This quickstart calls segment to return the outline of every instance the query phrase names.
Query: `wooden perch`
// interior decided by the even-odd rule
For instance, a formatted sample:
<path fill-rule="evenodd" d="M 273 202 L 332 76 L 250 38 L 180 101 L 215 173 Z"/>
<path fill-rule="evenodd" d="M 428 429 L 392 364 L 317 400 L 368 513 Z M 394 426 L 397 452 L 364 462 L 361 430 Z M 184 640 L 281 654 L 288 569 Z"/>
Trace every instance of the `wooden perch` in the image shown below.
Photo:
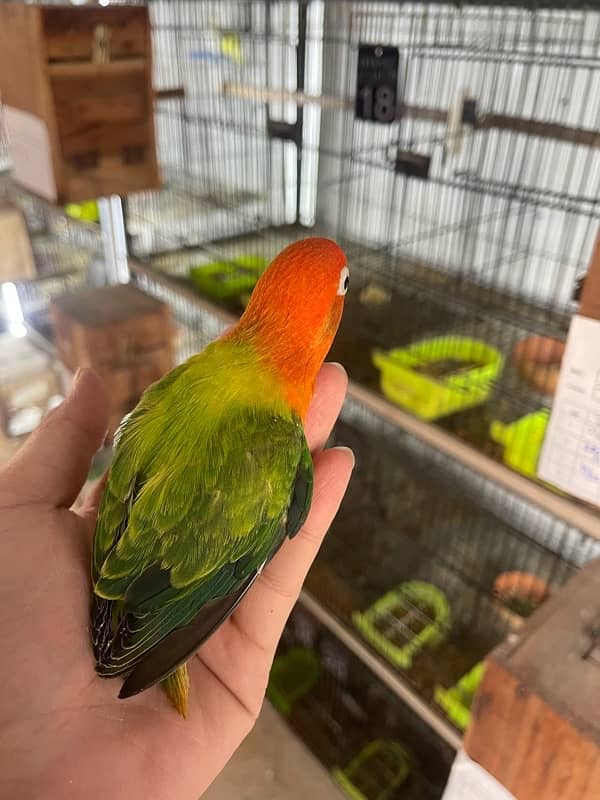
<path fill-rule="evenodd" d="M 185 96 L 185 89 L 182 87 L 171 87 L 173 88 L 155 89 L 153 90 L 154 96 L 155 101 L 163 100 L 176 99 L 183 99 Z"/>
<path fill-rule="evenodd" d="M 477 116 L 474 130 L 498 129 L 592 147 L 600 147 L 600 132 L 592 129 L 577 128 L 550 122 L 508 115 L 488 113 Z M 315 104 L 326 110 L 350 110 L 354 108 L 354 99 L 328 96 L 319 96 L 302 92 L 270 89 L 251 85 L 225 82 L 223 86 L 223 93 L 228 96 L 263 102 L 290 102 L 300 105 Z M 405 116 L 437 123 L 446 123 L 448 118 L 448 110 L 412 105 L 401 105 L 398 112 L 398 118 Z"/>

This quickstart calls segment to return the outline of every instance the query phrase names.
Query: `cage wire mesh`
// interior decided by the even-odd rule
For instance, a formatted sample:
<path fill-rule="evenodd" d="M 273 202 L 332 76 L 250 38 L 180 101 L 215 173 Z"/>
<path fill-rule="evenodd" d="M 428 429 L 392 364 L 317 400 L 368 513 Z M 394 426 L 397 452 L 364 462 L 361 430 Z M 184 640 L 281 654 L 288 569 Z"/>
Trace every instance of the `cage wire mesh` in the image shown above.
<path fill-rule="evenodd" d="M 151 0 L 157 137 L 165 187 L 128 197 L 125 206 L 133 282 L 170 305 L 177 328 L 177 359 L 182 362 L 222 332 L 232 318 L 210 309 L 197 292 L 238 313 L 262 268 L 285 244 L 312 233 L 336 237 L 348 252 L 352 276 L 343 323 L 332 354 L 346 365 L 352 378 L 374 392 L 383 389 L 373 354 L 433 341 L 409 362 L 412 380 L 425 377 L 434 399 L 457 376 L 459 389 L 453 410 L 433 405 L 426 417 L 499 459 L 506 458 L 507 425 L 552 405 L 552 372 L 561 358 L 543 360 L 549 343 L 563 341 L 577 303 L 573 290 L 586 270 L 600 215 L 600 12 L 578 3 L 463 3 L 299 2 Z M 308 593 L 439 716 L 456 725 L 438 692 L 456 685 L 540 601 L 540 588 L 553 593 L 585 562 L 599 555 L 599 543 L 368 410 L 350 396 L 332 438 L 355 449 L 357 466 L 348 496 L 307 581 Z M 306 613 L 297 609 L 282 641 L 279 656 L 300 648 L 317 648 L 325 683 L 307 693 L 288 718 L 329 768 L 345 771 L 373 737 L 409 741 L 418 749 L 410 769 L 425 776 L 414 797 L 439 797 L 449 760 L 425 724 L 395 700 Z M 100 232 L 22 194 L 18 199 L 28 220 L 39 278 L 16 287 L 28 322 L 44 316 L 50 297 L 86 283 L 103 250 Z M 357 118 L 356 103 L 359 48 L 398 48 L 397 110 L 384 124 Z M 370 769 L 361 760 L 353 773 L 368 783 L 365 796 L 378 798 L 387 766 Z M 395 595 L 391 604 L 375 609 L 379 599 L 417 581 L 421 592 Z M 532 456 L 530 435 L 511 463 L 518 469 Z M 475 394 L 468 376 L 482 367 L 486 373 Z M 515 575 L 525 578 L 525 592 L 515 599 Z"/>
<path fill-rule="evenodd" d="M 499 459 L 505 458 L 506 426 L 552 405 L 551 363 L 537 383 L 512 352 L 525 348 L 533 362 L 549 341 L 563 341 L 577 303 L 574 287 L 586 270 L 599 217 L 600 14 L 573 3 L 561 8 L 524 3 L 514 7 L 486 4 L 313 2 L 150 3 L 156 46 L 156 80 L 160 88 L 181 87 L 178 96 L 158 101 L 159 148 L 167 179 L 165 189 L 129 199 L 126 217 L 133 251 L 146 265 L 132 268 L 138 285 L 170 302 L 178 322 L 180 359 L 192 353 L 227 326 L 227 317 L 214 316 L 188 292 L 194 290 L 239 313 L 260 270 L 285 244 L 312 233 L 339 239 L 348 253 L 352 276 L 343 323 L 332 353 L 357 382 L 403 405 L 383 383 L 373 355 L 434 340 L 409 366 L 438 392 L 447 376 L 487 369 L 482 392 L 476 393 L 465 379 L 452 408 L 409 408 Z M 600 550 L 597 542 L 348 399 L 332 438 L 355 449 L 358 464 L 348 495 L 307 581 L 307 592 L 440 717 L 461 731 L 464 721 L 443 700 L 523 618 Z M 398 48 L 398 108 L 386 125 L 357 118 L 356 99 L 359 52 L 362 47 Z M 338 686 L 330 699 L 298 703 L 296 716 L 327 721 L 343 693 Z M 524 452 L 511 462 L 518 468 L 531 456 L 531 436 L 524 436 Z M 331 753 L 330 733 L 313 750 Z M 287 636 L 281 653 L 299 644 Z"/>
<path fill-rule="evenodd" d="M 330 443 L 351 446 L 356 456 L 356 467 L 346 498 L 308 577 L 305 588 L 312 598 L 408 685 L 415 695 L 459 732 L 463 729 L 438 701 L 439 692 L 450 689 L 479 665 L 486 655 L 510 633 L 519 629 L 523 621 L 540 602 L 555 592 L 586 562 L 600 555 L 600 543 L 549 514 L 529 504 L 374 414 L 351 397 L 346 400 Z M 133 279 L 142 289 L 166 301 L 172 308 L 177 329 L 178 361 L 184 360 L 223 332 L 234 316 L 221 314 L 146 266 L 132 265 Z M 434 627 L 437 634 L 431 644 L 418 648 L 411 663 L 401 665 L 360 624 L 360 617 L 387 594 L 416 581 L 425 586 L 424 600 L 404 599 L 403 616 L 410 615 L 412 627 Z M 383 628 L 398 650 L 409 646 L 415 632 L 388 611 L 375 623 Z M 432 588 L 447 610 L 443 618 L 436 617 L 426 595 Z M 307 707 L 302 713 L 313 714 Z"/>
<path fill-rule="evenodd" d="M 155 54 L 155 83 L 160 92 L 156 113 L 160 158 L 164 168 L 165 188 L 129 198 L 126 220 L 132 252 L 159 270 L 240 312 L 261 270 L 284 244 L 312 233 L 336 237 L 347 250 L 353 275 L 344 318 L 332 355 L 346 365 L 352 378 L 533 478 L 570 319 L 577 307 L 576 286 L 586 271 L 600 216 L 600 13 L 579 3 L 466 4 L 349 2 L 152 2 L 150 6 Z M 364 48 L 397 48 L 397 94 L 393 113 L 380 122 L 359 118 L 357 100 L 360 52 Z"/>
<path fill-rule="evenodd" d="M 452 750 L 433 735 L 421 719 L 408 710 L 388 689 L 374 681 L 367 668 L 305 610 L 297 607 L 289 620 L 279 646 L 267 694 L 298 734 L 344 788 L 353 787 L 368 798 L 402 798 L 414 800 L 433 800 L 441 796 L 452 757 Z"/>
<path fill-rule="evenodd" d="M 8 206 L 22 211 L 30 243 L 35 273 L 31 278 L 20 277 L 0 284 L 0 463 L 6 461 L 18 448 L 47 412 L 63 399 L 70 375 L 60 361 L 52 345 L 52 330 L 49 313 L 51 299 L 103 279 L 102 241 L 98 227 L 77 223 L 65 216 L 64 211 L 15 188 L 10 180 L 5 196 Z"/>

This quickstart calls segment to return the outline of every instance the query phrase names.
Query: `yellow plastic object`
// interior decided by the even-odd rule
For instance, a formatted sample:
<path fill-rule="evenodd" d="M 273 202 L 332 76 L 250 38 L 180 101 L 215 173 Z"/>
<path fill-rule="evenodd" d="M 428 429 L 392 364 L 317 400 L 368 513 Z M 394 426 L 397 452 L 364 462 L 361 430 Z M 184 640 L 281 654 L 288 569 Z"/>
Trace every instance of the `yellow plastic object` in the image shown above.
<path fill-rule="evenodd" d="M 536 473 L 540 452 L 544 439 L 550 413 L 549 409 L 544 408 L 525 416 L 510 424 L 505 424 L 497 420 L 492 421 L 490 428 L 490 436 L 496 442 L 504 446 L 503 459 L 506 465 L 530 478 L 537 479 Z"/>
<path fill-rule="evenodd" d="M 400 669 L 409 669 L 416 654 L 425 647 L 437 643 L 445 637 L 450 622 L 450 611 L 448 601 L 442 591 L 432 584 L 421 581 L 410 581 L 389 592 L 383 596 L 364 612 L 353 612 L 353 623 L 365 639 L 390 662 Z M 390 637 L 399 631 L 407 643 L 400 645 L 394 643 Z M 429 622 L 416 632 L 411 629 L 411 622 L 420 623 L 425 618 Z M 384 624 L 390 632 L 383 631 L 377 626 Z M 398 611 L 403 612 L 403 617 L 398 617 Z"/>
<path fill-rule="evenodd" d="M 88 222 L 99 222 L 99 215 L 97 202 L 94 200 L 80 203 L 73 203 L 65 205 L 65 211 L 67 215 L 75 219 Z"/>
<path fill-rule="evenodd" d="M 284 717 L 290 714 L 295 704 L 311 690 L 317 682 L 321 673 L 321 663 L 316 653 L 308 648 L 296 647 L 277 657 L 272 666 L 267 691 L 267 697 Z"/>
<path fill-rule="evenodd" d="M 241 256 L 228 261 L 214 262 L 190 267 L 189 273 L 192 283 L 202 292 L 220 300 L 230 299 L 244 295 L 250 295 L 260 276 L 269 264 L 264 258 L 257 256 Z"/>
<path fill-rule="evenodd" d="M 483 662 L 479 662 L 452 687 L 447 689 L 439 685 L 435 686 L 434 697 L 435 701 L 443 710 L 456 727 L 462 731 L 466 730 L 470 719 L 472 701 L 483 677 L 485 666 Z"/>
<path fill-rule="evenodd" d="M 381 372 L 381 387 L 384 394 L 391 401 L 409 410 L 424 420 L 431 421 L 481 404 L 488 398 L 493 384 L 503 367 L 504 359 L 500 352 L 482 341 L 465 337 L 447 336 L 423 341 L 404 348 L 396 348 L 386 352 L 374 351 L 371 360 Z M 421 373 L 418 369 L 447 360 L 470 363 L 475 366 L 453 372 L 441 377 L 432 377 Z"/>
<path fill-rule="evenodd" d="M 241 44 L 240 39 L 235 33 L 221 33 L 220 42 L 220 46 L 222 55 L 231 59 L 241 65 L 243 61 Z"/>
<path fill-rule="evenodd" d="M 395 795 L 396 790 L 406 781 L 411 771 L 411 760 L 407 751 L 400 743 L 390 740 L 374 740 L 365 746 L 344 770 L 337 768 L 331 771 L 333 778 L 349 797 L 353 800 L 387 800 Z M 367 796 L 359 787 L 364 783 L 368 783 L 369 787 L 380 784 L 382 789 L 376 793 L 371 792 Z"/>

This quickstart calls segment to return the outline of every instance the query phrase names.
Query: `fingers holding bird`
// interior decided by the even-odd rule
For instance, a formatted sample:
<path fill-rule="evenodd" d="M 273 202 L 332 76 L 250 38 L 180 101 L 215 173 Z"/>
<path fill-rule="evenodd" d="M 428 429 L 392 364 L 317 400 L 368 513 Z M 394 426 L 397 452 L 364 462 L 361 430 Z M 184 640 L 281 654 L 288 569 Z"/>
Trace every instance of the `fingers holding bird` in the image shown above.
<path fill-rule="evenodd" d="M 314 395 L 308 413 L 305 425 L 305 432 L 309 447 L 312 453 L 323 449 L 339 414 L 346 394 L 348 383 L 348 377 L 343 365 L 336 363 L 325 363 L 321 369 L 317 378 Z"/>

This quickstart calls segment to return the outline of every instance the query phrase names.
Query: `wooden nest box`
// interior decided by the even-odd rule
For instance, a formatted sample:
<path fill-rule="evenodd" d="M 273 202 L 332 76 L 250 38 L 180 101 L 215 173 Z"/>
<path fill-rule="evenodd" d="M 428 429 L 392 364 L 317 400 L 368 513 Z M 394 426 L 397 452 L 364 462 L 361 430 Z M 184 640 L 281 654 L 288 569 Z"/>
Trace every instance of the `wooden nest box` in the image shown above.
<path fill-rule="evenodd" d="M 131 285 L 120 285 L 101 288 L 86 289 L 52 300 L 51 311 L 55 344 L 62 361 L 72 372 L 80 367 L 92 367 L 105 382 L 111 407 L 109 434 L 111 439 L 123 416 L 135 406 L 144 390 L 174 366 L 174 344 L 173 327 L 169 306 Z"/>
<path fill-rule="evenodd" d="M 13 3 L 0 4 L 0 97 L 4 107 L 16 180 L 25 188 L 52 201 L 77 202 L 113 194 L 122 194 L 159 187 L 153 115 L 152 66 L 150 27 L 147 8 L 121 6 L 99 7 L 36 6 Z"/>
<path fill-rule="evenodd" d="M 474 703 L 465 745 L 468 755 L 488 771 L 519 800 L 596 800 L 600 795 L 600 559 L 586 567 L 537 611 L 519 634 L 514 634 L 488 658 L 485 674 Z"/>

